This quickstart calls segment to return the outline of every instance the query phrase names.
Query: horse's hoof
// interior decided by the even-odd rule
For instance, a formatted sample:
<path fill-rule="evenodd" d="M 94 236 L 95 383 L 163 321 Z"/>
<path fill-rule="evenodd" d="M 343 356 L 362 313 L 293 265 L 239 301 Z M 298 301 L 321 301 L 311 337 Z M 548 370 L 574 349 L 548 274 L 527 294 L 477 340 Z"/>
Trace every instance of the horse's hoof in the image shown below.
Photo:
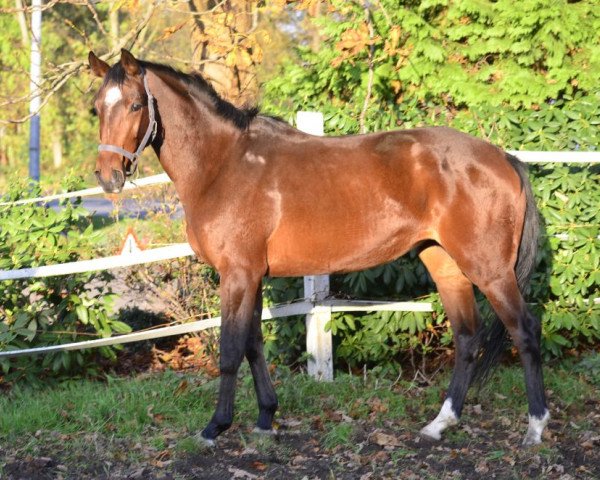
<path fill-rule="evenodd" d="M 216 447 L 216 443 L 214 439 L 210 439 L 206 438 L 200 433 L 194 436 L 194 437 L 198 443 L 201 447 L 209 448 L 211 449 Z"/>
<path fill-rule="evenodd" d="M 533 447 L 537 445 L 540 445 L 542 442 L 541 438 L 537 438 L 534 436 L 526 435 L 522 443 L 523 447 Z"/>
<path fill-rule="evenodd" d="M 436 428 L 432 428 L 431 429 L 429 425 L 420 430 L 419 435 L 423 438 L 430 441 L 440 441 L 442 438 L 441 432 L 437 429 Z"/>
<path fill-rule="evenodd" d="M 274 436 L 278 435 L 278 432 L 274 429 L 273 428 L 269 429 L 263 429 L 259 427 L 255 427 L 254 426 L 253 433 L 266 436 Z"/>

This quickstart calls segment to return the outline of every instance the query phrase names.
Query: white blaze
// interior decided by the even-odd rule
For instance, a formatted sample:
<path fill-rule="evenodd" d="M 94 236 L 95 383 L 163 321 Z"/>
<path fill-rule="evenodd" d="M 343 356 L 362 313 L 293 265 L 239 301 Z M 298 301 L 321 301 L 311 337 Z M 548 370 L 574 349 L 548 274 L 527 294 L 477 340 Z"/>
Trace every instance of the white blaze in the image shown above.
<path fill-rule="evenodd" d="M 118 87 L 114 86 L 107 90 L 104 100 L 107 107 L 111 107 L 112 106 L 122 99 L 122 95 L 121 91 Z"/>

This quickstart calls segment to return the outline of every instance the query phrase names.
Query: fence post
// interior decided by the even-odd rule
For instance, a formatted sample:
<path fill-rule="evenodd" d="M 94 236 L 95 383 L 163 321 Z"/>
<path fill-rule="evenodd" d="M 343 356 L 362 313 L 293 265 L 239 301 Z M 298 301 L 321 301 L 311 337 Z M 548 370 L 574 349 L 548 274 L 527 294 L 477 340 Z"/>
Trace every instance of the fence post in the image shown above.
<path fill-rule="evenodd" d="M 306 316 L 306 333 L 307 353 L 310 355 L 307 363 L 307 369 L 309 374 L 318 380 L 329 381 L 333 381 L 333 353 L 332 336 L 331 331 L 326 331 L 325 326 L 331 319 L 331 307 L 327 306 L 315 306 L 311 312 Z M 312 276 L 304 277 L 304 288 L 305 296 L 315 303 L 325 299 L 329 294 L 329 277 L 325 275 L 323 276 Z"/>
<path fill-rule="evenodd" d="M 309 375 L 319 380 L 326 381 L 333 381 L 333 351 L 331 331 L 325 331 L 325 325 L 331 320 L 331 307 L 315 306 L 312 312 L 306 316 L 307 351 L 309 358 L 307 365 Z M 314 303 L 324 300 L 329 294 L 329 275 L 304 277 L 304 296 Z M 309 134 L 324 135 L 324 124 L 322 112 L 298 112 L 296 121 L 298 129 Z"/>

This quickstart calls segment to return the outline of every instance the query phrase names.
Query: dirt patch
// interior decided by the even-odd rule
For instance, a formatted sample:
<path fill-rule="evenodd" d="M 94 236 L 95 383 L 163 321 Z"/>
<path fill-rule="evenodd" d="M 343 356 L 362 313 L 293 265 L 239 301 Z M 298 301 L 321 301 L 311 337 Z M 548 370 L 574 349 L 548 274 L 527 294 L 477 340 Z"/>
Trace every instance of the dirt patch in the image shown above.
<path fill-rule="evenodd" d="M 48 436 L 43 446 L 26 453 L 27 445 L 15 445 L 0 450 L 3 466 L 0 477 L 8 480 L 41 479 L 273 479 L 413 479 L 536 478 L 564 480 L 600 478 L 600 405 L 596 401 L 587 415 L 576 419 L 577 423 L 560 414 L 550 423 L 542 446 L 526 449 L 519 445 L 527 424 L 502 415 L 493 416 L 483 414 L 476 408 L 469 408 L 461 426 L 450 432 L 443 442 L 424 441 L 412 429 L 422 425 L 414 418 L 392 419 L 380 422 L 350 418 L 344 414 L 324 424 L 316 419 L 289 419 L 281 422 L 278 436 L 254 435 L 246 425 L 234 424 L 231 430 L 220 437 L 215 448 L 202 447 L 186 432 L 170 432 L 165 436 L 166 442 L 161 448 L 113 439 L 110 435 L 86 434 L 67 436 L 41 432 L 36 435 Z"/>
<path fill-rule="evenodd" d="M 288 430 L 269 440 L 241 440 L 227 433 L 214 450 L 201 453 L 188 453 L 174 463 L 173 471 L 180 475 L 201 479 L 257 478 L 264 479 L 316 478 L 321 479 L 409 479 L 435 478 L 440 479 L 503 478 L 586 479 L 600 478 L 600 434 L 594 434 L 590 431 L 582 432 L 574 438 L 557 432 L 560 422 L 554 422 L 543 446 L 527 449 L 520 448 L 521 433 L 525 431 L 526 425 L 518 431 L 507 430 L 503 423 L 490 418 L 482 418 L 476 425 L 485 425 L 485 430 L 475 427 L 471 421 L 441 443 L 424 440 L 415 433 L 398 431 L 392 421 L 379 429 L 367 422 L 351 422 L 352 433 L 348 443 L 329 448 L 324 445 L 324 435 Z M 596 431 L 600 432 L 600 418 L 596 418 Z"/>

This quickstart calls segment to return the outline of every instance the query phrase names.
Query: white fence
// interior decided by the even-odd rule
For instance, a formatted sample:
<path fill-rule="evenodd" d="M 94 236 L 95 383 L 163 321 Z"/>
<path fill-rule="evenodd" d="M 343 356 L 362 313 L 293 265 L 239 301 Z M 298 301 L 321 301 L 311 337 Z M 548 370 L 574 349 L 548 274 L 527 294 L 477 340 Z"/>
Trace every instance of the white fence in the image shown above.
<path fill-rule="evenodd" d="M 347 311 L 413 311 L 432 312 L 432 304 L 423 302 L 381 302 L 329 300 L 329 276 L 317 276 L 304 278 L 305 299 L 294 303 L 264 309 L 262 319 L 280 318 L 295 315 L 306 315 L 307 329 L 307 353 L 309 353 L 308 370 L 311 375 L 322 380 L 331 380 L 333 376 L 332 345 L 331 331 L 325 331 L 325 325 L 330 321 L 332 312 Z M 5 271 L 0 271 L 0 281 L 37 277 L 60 275 L 125 267 L 193 255 L 190 244 L 184 243 L 129 254 L 68 263 Z M 41 354 L 64 350 L 75 350 L 120 344 L 200 331 L 220 325 L 220 317 L 210 319 L 135 332 L 117 336 L 54 346 L 0 352 L 0 357 L 11 357 L 35 354 Z M 600 152 L 540 152 L 510 151 L 523 161 L 531 163 L 543 162 L 600 163 Z M 31 199 L 0 203 L 0 207 L 11 205 L 16 206 L 29 203 L 49 202 L 53 200 L 102 194 L 100 187 Z M 321 114 L 312 112 L 299 112 L 297 119 L 298 128 L 308 133 L 323 135 L 323 119 Z M 170 181 L 165 173 L 126 183 L 124 190 L 165 183 Z"/>

